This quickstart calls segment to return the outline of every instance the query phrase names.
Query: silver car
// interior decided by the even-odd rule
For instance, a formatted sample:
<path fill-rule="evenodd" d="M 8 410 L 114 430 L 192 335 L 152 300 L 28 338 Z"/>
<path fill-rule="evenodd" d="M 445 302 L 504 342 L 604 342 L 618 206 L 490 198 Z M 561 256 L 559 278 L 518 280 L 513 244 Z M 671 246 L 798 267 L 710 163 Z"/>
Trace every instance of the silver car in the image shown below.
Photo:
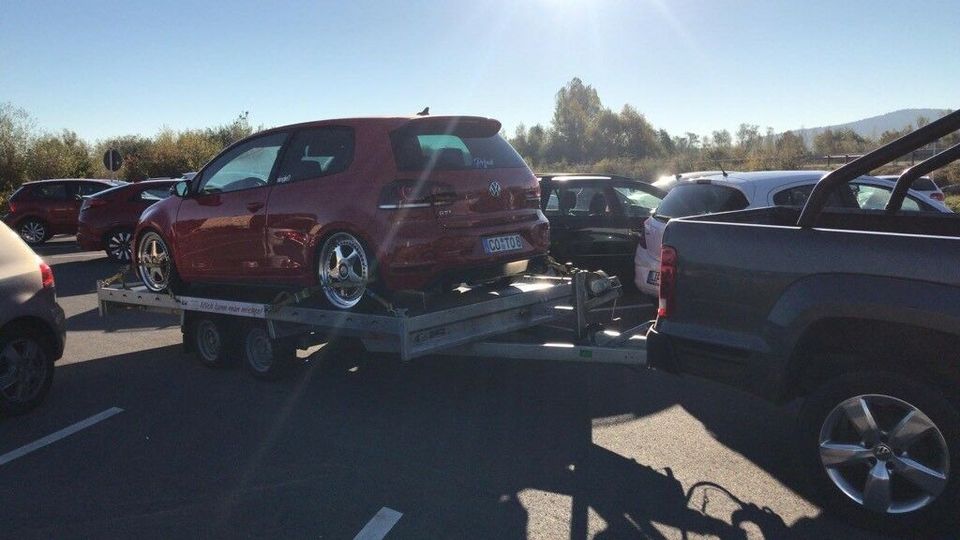
<path fill-rule="evenodd" d="M 56 301 L 54 276 L 51 268 L 22 241 L 19 236 L 5 225 L 0 223 L 0 415 L 5 416 L 25 413 L 41 403 L 52 385 L 54 362 L 62 356 L 65 342 L 65 319 L 63 311 Z"/>

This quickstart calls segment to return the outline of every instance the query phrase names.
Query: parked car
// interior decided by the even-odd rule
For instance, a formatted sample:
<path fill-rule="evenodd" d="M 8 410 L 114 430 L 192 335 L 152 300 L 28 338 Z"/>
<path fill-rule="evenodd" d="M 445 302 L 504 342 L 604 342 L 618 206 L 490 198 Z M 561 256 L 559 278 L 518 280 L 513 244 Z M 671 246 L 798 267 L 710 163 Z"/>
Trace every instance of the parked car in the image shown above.
<path fill-rule="evenodd" d="M 916 179 L 911 187 L 911 189 L 922 194 L 936 202 L 941 203 L 945 202 L 945 194 L 935 182 L 928 176 L 924 176 Z M 879 175 L 878 178 L 894 182 L 898 179 L 898 175 Z"/>
<path fill-rule="evenodd" d="M 682 179 L 667 195 L 651 219 L 646 221 L 644 227 L 644 247 L 638 247 L 635 257 L 635 284 L 643 293 L 653 296 L 658 294 L 660 274 L 660 250 L 663 231 L 669 219 L 770 206 L 802 206 L 819 179 L 825 175 L 827 171 L 764 171 L 760 172 L 732 172 Z M 831 196 L 830 205 L 868 210 L 883 208 L 890 197 L 894 183 L 871 176 L 862 176 Z M 904 202 L 903 210 L 914 212 L 951 212 L 948 207 L 911 190 Z"/>
<path fill-rule="evenodd" d="M 549 246 L 549 224 L 540 209 L 540 191 L 536 178 L 516 152 L 498 133 L 501 123 L 481 117 L 421 116 L 330 120 L 282 127 L 261 132 L 228 148 L 206 165 L 192 181 L 176 184 L 176 195 L 146 209 L 137 228 L 134 257 L 138 273 L 149 290 L 160 291 L 186 283 L 227 283 L 251 285 L 299 286 L 322 285 L 325 299 L 335 308 L 350 309 L 359 304 L 369 284 L 386 291 L 444 288 L 464 282 L 487 281 L 525 272 L 532 261 L 544 258 Z"/>
<path fill-rule="evenodd" d="M 75 234 L 77 230 L 77 220 L 83 197 L 95 194 L 106 189 L 123 184 L 126 182 L 100 179 L 53 179 L 25 183 L 10 196 L 9 203 L 9 212 L 2 220 L 20 235 L 23 240 L 32 246 L 40 245 L 53 236 L 59 234 Z"/>
<path fill-rule="evenodd" d="M 14 415 L 26 412 L 41 403 L 51 387 L 55 361 L 62 357 L 65 341 L 65 314 L 56 301 L 54 274 L 50 267 L 44 262 L 6 225 L 0 224 L 0 415 Z"/>
<path fill-rule="evenodd" d="M 131 243 L 134 230 L 143 211 L 153 204 L 170 196 L 172 187 L 178 180 L 149 180 L 119 186 L 105 190 L 85 198 L 81 207 L 78 220 L 77 241 L 82 249 L 89 251 L 104 250 L 110 259 L 120 262 L 129 262 L 131 258 Z"/>
<path fill-rule="evenodd" d="M 579 268 L 606 271 L 609 275 L 618 275 L 623 283 L 633 283 L 633 260 L 638 241 L 642 241 L 643 224 L 662 200 L 666 193 L 648 183 L 622 176 L 557 174 L 540 175 L 541 207 L 550 223 L 551 234 L 550 253 L 559 262 L 570 262 Z"/>
<path fill-rule="evenodd" d="M 697 375 L 737 386 L 779 403 L 802 399 L 797 451 L 805 473 L 820 494 L 824 508 L 889 534 L 933 538 L 931 527 L 955 539 L 960 516 L 960 365 L 956 359 L 960 336 L 960 216 L 951 213 L 900 211 L 896 202 L 890 210 L 830 208 L 830 195 L 870 171 L 960 128 L 960 111 L 947 115 L 822 177 L 802 207 L 768 207 L 671 220 L 664 229 L 659 312 L 655 327 L 647 334 L 648 360 L 655 367 Z M 919 176 L 960 157 L 956 146 L 912 169 Z"/>

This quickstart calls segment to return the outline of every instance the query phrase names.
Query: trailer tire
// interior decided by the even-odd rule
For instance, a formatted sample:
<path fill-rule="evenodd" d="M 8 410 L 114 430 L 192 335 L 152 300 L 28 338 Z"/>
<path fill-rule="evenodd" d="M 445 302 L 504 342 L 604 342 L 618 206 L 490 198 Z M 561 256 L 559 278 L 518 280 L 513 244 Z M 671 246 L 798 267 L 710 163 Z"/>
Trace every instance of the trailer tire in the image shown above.
<path fill-rule="evenodd" d="M 289 341 L 272 339 L 264 324 L 250 324 L 243 335 L 241 350 L 241 357 L 246 368 L 255 378 L 267 380 L 277 380 L 290 372 L 296 357 L 296 346 Z"/>
<path fill-rule="evenodd" d="M 235 333 L 230 330 L 227 318 L 204 314 L 200 314 L 193 318 L 190 329 L 191 349 L 201 364 L 210 368 L 222 368 L 233 364 L 239 349 Z"/>

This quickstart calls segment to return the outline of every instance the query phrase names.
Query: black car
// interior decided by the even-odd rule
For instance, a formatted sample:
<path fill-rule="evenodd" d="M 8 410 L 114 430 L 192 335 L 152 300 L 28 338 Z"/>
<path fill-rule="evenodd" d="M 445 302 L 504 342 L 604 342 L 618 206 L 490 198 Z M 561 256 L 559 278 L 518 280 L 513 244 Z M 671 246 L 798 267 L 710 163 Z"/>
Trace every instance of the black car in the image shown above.
<path fill-rule="evenodd" d="M 603 270 L 620 278 L 623 284 L 633 284 L 634 253 L 645 221 L 665 196 L 665 192 L 643 181 L 621 176 L 566 174 L 539 174 L 541 190 L 541 208 L 551 224 L 551 255 L 560 263 L 572 262 L 577 267 L 592 270 Z"/>

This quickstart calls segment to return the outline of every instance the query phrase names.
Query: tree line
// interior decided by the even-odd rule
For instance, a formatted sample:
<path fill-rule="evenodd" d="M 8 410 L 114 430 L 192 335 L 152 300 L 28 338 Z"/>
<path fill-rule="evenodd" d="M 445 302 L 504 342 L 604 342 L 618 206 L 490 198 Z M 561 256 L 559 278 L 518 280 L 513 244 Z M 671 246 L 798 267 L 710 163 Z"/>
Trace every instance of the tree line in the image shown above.
<path fill-rule="evenodd" d="M 576 77 L 556 92 L 553 117 L 548 125 L 518 126 L 509 141 L 535 170 L 543 172 L 588 172 L 621 174 L 651 180 L 662 174 L 709 169 L 759 170 L 825 167 L 815 156 L 863 153 L 912 131 L 913 125 L 899 131 L 886 131 L 874 141 L 851 130 L 825 130 L 806 142 L 795 132 L 775 133 L 772 128 L 743 122 L 734 134 L 722 129 L 706 134 L 691 133 L 672 134 L 652 126 L 642 113 L 627 103 L 618 112 L 604 106 L 595 88 Z M 24 181 L 60 177 L 110 177 L 100 159 L 107 148 L 117 148 L 125 159 L 117 177 L 135 181 L 149 177 L 174 176 L 197 169 L 228 145 L 262 128 L 252 128 L 246 111 L 231 122 L 209 128 L 177 131 L 165 127 L 154 136 L 126 135 L 89 143 L 70 130 L 52 133 L 38 131 L 27 112 L 10 104 L 0 104 L 0 200 Z M 937 174 L 941 184 L 960 183 L 960 165 L 956 164 Z M 960 136 L 955 132 L 940 144 L 957 144 Z M 899 172 L 902 164 L 881 172 Z M 916 126 L 924 125 L 928 119 L 917 118 Z"/>

